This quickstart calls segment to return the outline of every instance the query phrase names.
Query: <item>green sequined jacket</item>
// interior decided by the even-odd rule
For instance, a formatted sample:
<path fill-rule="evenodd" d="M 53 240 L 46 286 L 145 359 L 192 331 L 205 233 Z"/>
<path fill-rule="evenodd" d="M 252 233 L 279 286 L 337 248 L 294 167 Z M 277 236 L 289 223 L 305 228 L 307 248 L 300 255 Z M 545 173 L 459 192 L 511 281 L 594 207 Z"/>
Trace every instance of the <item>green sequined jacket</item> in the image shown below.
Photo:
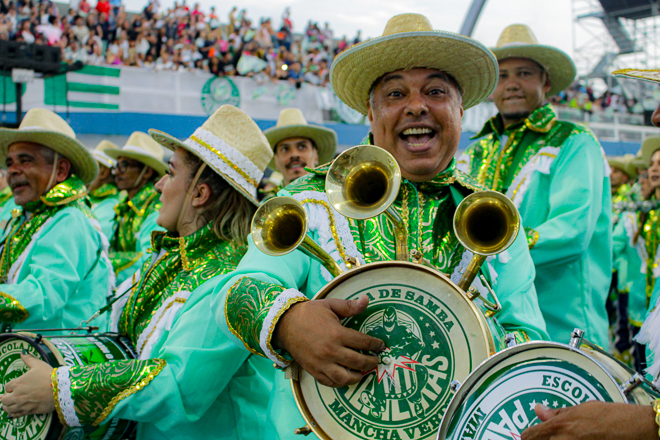
<path fill-rule="evenodd" d="M 222 241 L 213 231 L 209 223 L 189 237 L 175 237 L 163 232 L 152 232 L 153 255 L 149 261 L 117 290 L 117 297 L 122 298 L 113 305 L 113 330 L 127 336 L 134 344 L 139 357 L 134 360 L 121 360 L 85 366 L 65 367 L 53 369 L 52 383 L 60 421 L 68 426 L 97 425 L 103 422 L 119 402 L 142 389 L 154 379 L 167 365 L 165 360 L 152 357 L 155 344 L 166 345 L 160 338 L 166 333 L 165 327 L 170 327 L 187 300 L 209 279 L 233 271 L 245 252 L 246 246 Z"/>

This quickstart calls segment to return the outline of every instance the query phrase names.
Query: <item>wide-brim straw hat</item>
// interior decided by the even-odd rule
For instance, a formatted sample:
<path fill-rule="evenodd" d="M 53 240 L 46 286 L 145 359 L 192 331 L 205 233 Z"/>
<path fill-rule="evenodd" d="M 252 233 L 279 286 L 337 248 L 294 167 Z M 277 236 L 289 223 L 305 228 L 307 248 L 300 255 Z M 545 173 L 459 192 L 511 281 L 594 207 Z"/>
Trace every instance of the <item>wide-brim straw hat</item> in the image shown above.
<path fill-rule="evenodd" d="M 577 72 L 576 66 L 570 56 L 558 48 L 539 44 L 532 30 L 524 24 L 513 24 L 504 29 L 498 40 L 496 47 L 491 49 L 498 61 L 510 58 L 525 58 L 533 60 L 541 66 L 547 73 L 552 86 L 546 96 L 552 96 L 557 94 L 569 87 L 575 79 Z"/>
<path fill-rule="evenodd" d="M 160 144 L 152 139 L 147 133 L 139 132 L 133 132 L 129 137 L 125 145 L 120 149 L 115 150 L 111 149 L 104 151 L 108 156 L 116 160 L 120 157 L 125 157 L 139 162 L 155 170 L 159 176 L 163 176 L 167 170 L 167 165 L 163 162 L 164 152 Z"/>
<path fill-rule="evenodd" d="M 73 174 L 77 175 L 86 184 L 94 180 L 98 172 L 98 166 L 91 154 L 83 144 L 78 141 L 72 128 L 57 114 L 49 110 L 41 108 L 35 108 L 29 110 L 24 117 L 18 129 L 0 128 L 0 163 L 4 164 L 8 153 L 9 146 L 18 142 L 29 142 L 39 144 L 53 150 L 70 161 Z"/>
<path fill-rule="evenodd" d="M 613 71 L 612 75 L 622 78 L 636 79 L 656 83 L 660 83 L 660 69 L 635 69 L 627 68 Z"/>
<path fill-rule="evenodd" d="M 275 127 L 263 131 L 274 152 L 278 143 L 286 139 L 295 138 L 305 138 L 309 139 L 313 142 L 317 149 L 319 161 L 319 165 L 324 164 L 332 160 L 336 150 L 337 142 L 337 136 L 334 130 L 315 125 L 309 124 L 300 110 L 296 108 L 291 108 L 287 109 L 283 109 L 280 113 Z M 276 170 L 274 160 L 270 161 L 269 168 Z"/>
<path fill-rule="evenodd" d="M 623 156 L 615 156 L 607 158 L 609 164 L 611 168 L 616 168 L 628 175 L 631 180 L 637 179 L 637 172 L 634 164 L 635 156 L 631 154 L 627 154 Z"/>
<path fill-rule="evenodd" d="M 104 166 L 108 168 L 113 168 L 116 164 L 117 161 L 106 154 L 106 150 L 119 150 L 119 147 L 115 144 L 107 140 L 102 140 L 97 146 L 91 153 L 94 158 L 99 164 Z"/>
<path fill-rule="evenodd" d="M 257 189 L 266 168 L 273 156 L 273 152 L 266 138 L 258 126 L 249 116 L 239 109 L 230 105 L 223 105 L 210 116 L 193 134 L 183 141 L 159 130 L 150 129 L 149 132 L 153 139 L 168 149 L 173 150 L 181 147 L 198 157 L 222 177 L 233 187 L 258 207 Z"/>
<path fill-rule="evenodd" d="M 660 136 L 650 136 L 645 139 L 642 144 L 640 150 L 639 154 L 641 157 L 646 168 L 650 167 L 651 158 L 654 152 L 660 149 Z"/>
<path fill-rule="evenodd" d="M 488 98 L 496 86 L 498 78 L 498 68 L 496 59 L 484 45 L 468 37 L 444 31 L 434 30 L 426 17 L 419 14 L 402 14 L 393 17 L 388 21 L 382 36 L 368 40 L 341 53 L 332 64 L 330 76 L 333 89 L 339 98 L 350 107 L 365 115 L 368 111 L 367 103 L 372 85 L 385 74 L 396 71 L 417 68 L 427 68 L 442 71 L 452 76 L 457 82 L 462 93 L 464 109 L 468 109 Z"/>

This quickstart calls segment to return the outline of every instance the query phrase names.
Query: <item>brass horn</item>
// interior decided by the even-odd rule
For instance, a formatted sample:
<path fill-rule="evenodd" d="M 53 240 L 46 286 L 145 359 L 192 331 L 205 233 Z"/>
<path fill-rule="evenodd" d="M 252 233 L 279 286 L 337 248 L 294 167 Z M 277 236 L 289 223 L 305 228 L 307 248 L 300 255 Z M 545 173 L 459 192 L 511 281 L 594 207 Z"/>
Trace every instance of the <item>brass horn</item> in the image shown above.
<path fill-rule="evenodd" d="M 397 196 L 401 180 L 401 174 L 400 169 L 394 157 L 382 148 L 371 145 L 364 145 L 351 148 L 343 152 L 334 160 L 329 169 L 326 178 L 326 194 L 331 205 L 340 213 L 346 217 L 361 220 L 374 217 L 384 212 L 394 226 L 396 242 L 396 260 L 408 261 L 407 232 L 399 214 L 390 206 Z"/>
<path fill-rule="evenodd" d="M 301 203 L 290 197 L 275 197 L 268 200 L 258 208 L 253 217 L 251 225 L 251 235 L 256 246 L 264 253 L 275 256 L 285 255 L 298 248 L 311 257 L 319 260 L 328 271 L 335 277 L 342 273 L 342 270 L 332 257 L 307 235 L 308 225 L 307 214 Z"/>
<path fill-rule="evenodd" d="M 518 211 L 510 199 L 498 192 L 488 190 L 474 193 L 468 196 L 458 205 L 453 221 L 454 231 L 460 243 L 467 249 L 475 254 L 458 284 L 460 288 L 467 292 L 482 265 L 488 256 L 502 252 L 512 244 L 518 235 L 521 223 Z"/>

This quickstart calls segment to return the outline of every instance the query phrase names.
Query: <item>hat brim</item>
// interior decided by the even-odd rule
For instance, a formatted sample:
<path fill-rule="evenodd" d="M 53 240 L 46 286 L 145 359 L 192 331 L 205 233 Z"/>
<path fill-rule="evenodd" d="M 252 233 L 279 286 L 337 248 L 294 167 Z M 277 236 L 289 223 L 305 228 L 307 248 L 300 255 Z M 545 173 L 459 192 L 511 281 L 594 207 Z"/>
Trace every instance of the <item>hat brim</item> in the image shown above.
<path fill-rule="evenodd" d="M 640 147 L 641 153 L 641 157 L 644 162 L 645 166 L 649 168 L 652 156 L 656 151 L 660 150 L 660 137 L 652 137 L 646 139 L 642 144 L 641 149 Z"/>
<path fill-rule="evenodd" d="M 291 125 L 280 127 L 273 127 L 263 131 L 274 152 L 277 144 L 283 140 L 293 138 L 305 138 L 309 139 L 313 142 L 317 149 L 320 166 L 332 160 L 336 150 L 337 140 L 337 135 L 333 130 L 309 124 L 300 124 L 298 125 Z M 273 170 L 277 170 L 273 157 L 267 166 Z"/>
<path fill-rule="evenodd" d="M 27 129 L 23 130 L 19 129 L 0 129 L 0 163 L 4 164 L 8 153 L 9 146 L 18 142 L 29 142 L 39 144 L 51 149 L 67 159 L 71 162 L 73 173 L 77 175 L 86 185 L 94 180 L 98 172 L 98 166 L 95 160 L 85 146 L 78 141 L 70 137 L 58 132 L 45 130 Z"/>
<path fill-rule="evenodd" d="M 184 149 L 197 157 L 210 167 L 225 180 L 225 181 L 256 206 L 260 206 L 259 201 L 246 190 L 232 179 L 204 158 L 200 153 L 190 146 L 185 144 L 175 137 L 161 131 L 154 129 L 149 129 L 148 132 L 151 137 L 162 146 L 174 152 L 179 147 Z"/>
<path fill-rule="evenodd" d="M 442 71 L 452 76 L 461 88 L 464 109 L 470 108 L 489 97 L 497 84 L 498 72 L 497 61 L 492 53 L 480 43 L 467 37 L 442 31 L 420 31 L 400 33 L 376 38 L 352 47 L 341 53 L 333 62 L 330 73 L 332 86 L 337 96 L 350 107 L 366 116 L 369 92 L 374 82 L 384 75 L 391 72 L 416 68 L 427 68 Z"/>
<path fill-rule="evenodd" d="M 637 173 L 635 168 L 631 162 L 621 160 L 619 159 L 613 158 L 607 160 L 611 168 L 616 168 L 624 173 L 631 179 L 637 179 Z"/>
<path fill-rule="evenodd" d="M 167 171 L 167 166 L 162 162 L 156 158 L 151 156 L 132 151 L 120 150 L 110 150 L 110 149 L 105 152 L 108 156 L 116 160 L 120 157 L 124 157 L 135 160 L 155 170 L 158 175 L 162 177 Z"/>
<path fill-rule="evenodd" d="M 543 67 L 548 74 L 552 86 L 546 96 L 552 96 L 557 94 L 569 87 L 575 79 L 577 72 L 575 64 L 567 54 L 557 48 L 541 45 L 509 45 L 499 48 L 490 48 L 499 62 L 509 58 L 525 58 L 533 60 Z"/>
<path fill-rule="evenodd" d="M 660 83 L 660 69 L 621 69 L 613 71 L 612 74 L 613 75 L 620 78 L 635 79 L 650 82 L 656 83 Z"/>

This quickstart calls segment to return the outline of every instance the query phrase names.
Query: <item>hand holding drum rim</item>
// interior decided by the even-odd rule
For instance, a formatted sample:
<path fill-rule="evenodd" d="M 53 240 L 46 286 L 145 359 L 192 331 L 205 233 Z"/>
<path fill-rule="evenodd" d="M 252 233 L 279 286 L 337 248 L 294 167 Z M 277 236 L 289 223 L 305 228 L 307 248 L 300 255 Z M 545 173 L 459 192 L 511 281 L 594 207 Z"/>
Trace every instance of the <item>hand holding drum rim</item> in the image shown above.
<path fill-rule="evenodd" d="M 543 423 L 530 427 L 522 433 L 522 440 L 615 440 L 652 439 L 658 437 L 658 427 L 655 423 L 653 409 L 649 406 L 619 403 L 609 403 L 592 401 L 572 407 L 557 409 L 552 409 L 539 404 L 535 408 L 535 413 Z"/>
<path fill-rule="evenodd" d="M 299 365 L 320 383 L 326 386 L 338 388 L 357 383 L 362 379 L 362 371 L 368 371 L 377 367 L 379 360 L 379 356 L 362 354 L 357 350 L 377 353 L 385 350 L 385 344 L 381 340 L 342 326 L 340 319 L 357 315 L 365 311 L 369 302 L 368 297 L 364 296 L 357 300 L 326 299 L 306 301 L 294 305 L 281 317 L 275 329 L 273 340 L 275 346 L 288 352 Z"/>
<path fill-rule="evenodd" d="M 30 370 L 20 377 L 8 382 L 5 387 L 6 394 L 0 396 L 0 400 L 2 404 L 2 409 L 6 412 L 13 418 L 20 417 L 31 414 L 47 414 L 53 412 L 55 409 L 51 386 L 51 375 L 53 367 L 45 362 L 27 354 L 21 354 L 21 358 Z"/>

